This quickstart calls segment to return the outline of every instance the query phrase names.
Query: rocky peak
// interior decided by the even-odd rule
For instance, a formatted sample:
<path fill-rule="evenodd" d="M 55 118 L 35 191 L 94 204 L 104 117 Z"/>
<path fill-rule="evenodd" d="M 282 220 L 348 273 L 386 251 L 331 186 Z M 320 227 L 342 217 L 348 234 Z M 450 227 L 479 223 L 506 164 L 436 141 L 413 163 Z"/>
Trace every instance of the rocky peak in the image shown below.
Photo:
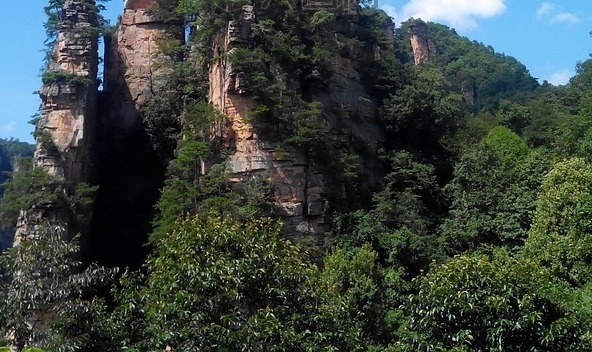
<path fill-rule="evenodd" d="M 97 101 L 98 39 L 98 22 L 93 0 L 66 0 L 63 5 L 56 46 L 46 72 L 43 76 L 43 84 L 40 90 L 41 104 L 41 115 L 36 127 L 37 146 L 34 157 L 36 164 L 44 168 L 51 174 L 61 179 L 66 187 L 65 192 L 70 193 L 81 182 L 89 182 L 94 174 L 91 152 L 96 121 Z M 16 244 L 21 238 L 34 234 L 38 225 L 43 221 L 54 223 L 69 223 L 68 215 L 58 205 L 43 204 L 33 209 L 24 209 L 18 219 L 15 237 Z"/>
<path fill-rule="evenodd" d="M 415 64 L 419 65 L 429 60 L 437 55 L 437 49 L 435 43 L 429 38 L 429 34 L 427 24 L 421 20 L 417 20 L 414 24 L 409 26 L 410 39 L 414 55 Z"/>
<path fill-rule="evenodd" d="M 59 26 L 59 33 L 54 55 L 55 60 L 50 63 L 40 90 L 42 105 L 41 117 L 37 127 L 37 150 L 35 156 L 38 164 L 48 169 L 50 173 L 64 178 L 71 182 L 76 183 L 88 178 L 91 172 L 91 161 L 88 155 L 88 148 L 96 118 L 96 98 L 98 59 L 98 44 L 97 33 L 92 29 L 98 27 L 97 16 L 88 4 L 93 4 L 83 0 L 67 0 L 63 6 L 63 18 Z"/>

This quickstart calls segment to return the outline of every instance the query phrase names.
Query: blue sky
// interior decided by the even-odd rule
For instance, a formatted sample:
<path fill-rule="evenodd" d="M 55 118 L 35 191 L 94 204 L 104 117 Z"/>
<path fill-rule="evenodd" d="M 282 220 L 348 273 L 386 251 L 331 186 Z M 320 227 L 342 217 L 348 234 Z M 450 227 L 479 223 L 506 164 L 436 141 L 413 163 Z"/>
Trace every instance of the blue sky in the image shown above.
<path fill-rule="evenodd" d="M 379 6 L 387 11 L 398 23 L 412 16 L 445 24 L 456 29 L 459 34 L 494 47 L 496 51 L 515 57 L 525 65 L 536 78 L 547 80 L 554 84 L 563 84 L 574 74 L 576 62 L 587 59 L 592 51 L 592 38 L 589 34 L 592 29 L 592 0 L 552 0 L 548 1 L 532 0 L 379 0 Z M 43 24 L 45 20 L 43 12 L 44 0 L 14 1 L 0 13 L 0 125 L 0 138 L 14 137 L 32 143 L 31 133 L 34 127 L 27 123 L 38 110 L 40 99 L 32 93 L 40 88 L 39 72 L 42 65 L 44 33 Z M 107 17 L 114 21 L 123 6 L 123 0 L 112 0 L 108 5 Z"/>

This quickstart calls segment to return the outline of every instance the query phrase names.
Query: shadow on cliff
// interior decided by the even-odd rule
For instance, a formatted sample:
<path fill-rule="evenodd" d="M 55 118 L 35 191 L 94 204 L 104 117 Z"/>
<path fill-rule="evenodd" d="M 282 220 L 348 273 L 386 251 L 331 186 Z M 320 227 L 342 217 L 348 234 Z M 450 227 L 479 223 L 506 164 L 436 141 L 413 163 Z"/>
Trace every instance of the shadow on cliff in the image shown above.
<path fill-rule="evenodd" d="M 143 262 L 149 250 L 145 245 L 149 234 L 152 230 L 151 222 L 155 214 L 154 205 L 158 199 L 166 168 L 159 158 L 143 125 L 140 113 L 136 109 L 129 91 L 124 85 L 119 84 L 112 90 L 105 89 L 99 96 L 99 122 L 96 132 L 95 160 L 97 183 L 99 187 L 96 197 L 93 219 L 91 223 L 89 235 L 83 245 L 83 249 L 86 253 L 83 257 L 89 261 L 97 261 L 103 265 L 136 268 Z"/>

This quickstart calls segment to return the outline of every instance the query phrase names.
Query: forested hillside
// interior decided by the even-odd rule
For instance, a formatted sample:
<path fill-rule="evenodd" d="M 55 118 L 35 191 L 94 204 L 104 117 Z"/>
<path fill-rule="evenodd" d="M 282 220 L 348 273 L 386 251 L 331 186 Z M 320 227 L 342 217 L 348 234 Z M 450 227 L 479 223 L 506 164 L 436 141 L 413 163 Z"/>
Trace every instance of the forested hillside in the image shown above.
<path fill-rule="evenodd" d="M 167 55 L 165 88 L 145 101 L 140 112 L 153 151 L 166 170 L 151 227 L 134 256 L 147 252 L 138 266 L 116 257 L 127 267 L 111 268 L 113 257 L 90 264 L 79 249 L 85 235 L 66 240 L 61 226 L 40 226 L 36 235 L 3 254 L 2 327 L 8 345 L 63 351 L 592 351 L 592 58 L 578 64 L 576 74 L 565 87 L 539 83 L 518 60 L 487 45 L 462 37 L 446 26 L 414 19 L 398 24 L 391 43 L 392 22 L 384 12 L 361 3 L 354 13 L 322 10 L 308 13 L 285 2 L 257 16 L 244 9 L 251 1 L 200 0 L 162 1 L 150 11 L 164 19 L 185 24 L 189 40 L 163 39 L 159 47 Z M 311 206 L 302 212 L 322 217 L 328 231 L 303 235 L 291 231 L 278 204 L 277 178 L 253 172 L 233 172 L 233 145 L 216 129 L 229 121 L 210 100 L 208 75 L 221 59 L 232 63 L 237 90 L 254 101 L 247 123 L 254 125 L 251 137 L 273 145 L 274 161 L 284 161 L 294 149 L 308 170 L 314 167 L 326 182 L 318 212 Z M 5 224 L 15 224 L 19 210 L 57 203 L 75 218 L 90 218 L 94 187 L 81 183 L 75 191 L 42 168 L 27 164 L 7 181 L 0 214 Z M 373 119 L 349 113 L 348 107 L 323 105 L 339 74 L 336 64 L 351 61 L 363 90 L 372 94 Z M 221 36 L 230 20 L 239 22 L 245 12 L 252 29 L 243 46 L 222 54 Z M 425 35 L 435 48 L 424 62 L 416 65 L 409 27 L 426 27 Z M 351 131 L 365 124 L 373 124 L 381 138 L 369 143 Z M 99 226 L 114 228 L 113 239 L 119 236 L 117 219 Z M 48 142 L 38 133 L 38 143 Z"/>
<path fill-rule="evenodd" d="M 8 177 L 7 173 L 13 171 L 13 163 L 16 163 L 18 158 L 25 157 L 32 157 L 35 149 L 35 146 L 28 143 L 17 140 L 11 139 L 6 140 L 4 139 L 0 139 L 0 183 L 3 183 Z M 4 189 L 0 188 L 0 196 L 2 193 Z"/>
<path fill-rule="evenodd" d="M 0 139 L 0 197 L 4 192 L 4 182 L 10 178 L 10 174 L 13 170 L 13 166 L 18 165 L 20 158 L 32 158 L 35 148 L 35 146 L 25 142 L 22 142 L 17 139 Z M 0 248 L 5 249 L 11 247 L 13 234 L 14 229 L 8 226 L 4 227 L 0 222 Z"/>

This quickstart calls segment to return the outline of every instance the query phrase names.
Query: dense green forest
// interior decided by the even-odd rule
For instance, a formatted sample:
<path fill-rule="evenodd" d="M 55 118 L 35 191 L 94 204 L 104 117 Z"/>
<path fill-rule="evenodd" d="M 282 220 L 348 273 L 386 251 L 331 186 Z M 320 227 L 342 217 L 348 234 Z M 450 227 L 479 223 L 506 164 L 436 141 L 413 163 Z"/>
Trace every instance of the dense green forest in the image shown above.
<path fill-rule="evenodd" d="M 319 163 L 328 163 L 323 154 L 330 154 L 333 177 L 346 184 L 345 193 L 335 194 L 325 209 L 332 228 L 322 246 L 291 242 L 283 236 L 281 222 L 273 217 L 273 187 L 258 177 L 246 183 L 235 183 L 224 162 L 202 175 L 197 161 L 222 155 L 220 142 L 211 133 L 211 125 L 224 118 L 207 103 L 207 48 L 202 45 L 201 62 L 196 65 L 187 53 L 194 43 L 207 42 L 245 1 L 184 0 L 177 7 L 164 0 L 160 5 L 166 16 L 183 20 L 193 29 L 188 44 L 171 48 L 171 56 L 185 57 L 170 66 L 170 95 L 153 97 L 144 107 L 145 123 L 155 147 L 169 166 L 147 245 L 151 252 L 139 268 L 106 268 L 98 264 L 80 265 L 78 239 L 66 242 L 58 225 L 44 228 L 41 235 L 6 252 L 0 261 L 6 275 L 3 285 L 0 322 L 8 342 L 21 350 L 27 346 L 57 351 L 592 351 L 592 58 L 577 64 L 577 73 L 565 87 L 538 82 L 519 61 L 488 46 L 460 36 L 445 25 L 426 23 L 439 55 L 416 67 L 407 28 L 421 20 L 411 19 L 395 29 L 396 46 L 363 66 L 364 81 L 380 100 L 378 119 L 387 141 L 378 153 L 384 177 L 378 188 L 362 194 L 358 162 L 367 156 L 343 151 L 342 142 L 327 139 L 319 122 L 323 107 L 305 96 L 296 103 L 300 112 L 288 120 L 273 93 L 277 86 L 270 63 L 288 68 L 310 92 L 323 90 L 332 73 L 324 34 L 343 14 L 322 11 L 306 16 L 283 3 L 254 25 L 253 45 L 233 52 L 231 59 L 249 77 L 258 106 L 252 122 L 273 121 L 283 127 L 282 140 L 307 152 Z M 25 165 L 6 182 L 0 220 L 8 226 L 16 221 L 17 210 L 33 206 L 37 202 L 58 201 L 83 217 L 94 188 L 85 186 L 73 197 L 64 197 L 63 186 L 40 168 Z M 384 42 L 385 12 L 361 4 L 354 29 L 347 32 L 353 46 Z M 28 146 L 1 142 L 0 151 L 26 155 Z M 29 323 L 32 316 L 45 317 L 43 329 Z"/>
<path fill-rule="evenodd" d="M 26 142 L 22 142 L 17 139 L 0 139 L 0 196 L 2 196 L 4 192 L 3 184 L 9 177 L 10 172 L 12 172 L 15 164 L 18 164 L 18 160 L 22 158 L 28 158 L 32 157 L 35 150 L 35 146 Z M 13 230 L 10 228 L 5 228 L 0 222 L 0 249 L 5 249 L 11 247 L 12 243 Z"/>
<path fill-rule="evenodd" d="M 13 171 L 13 163 L 17 161 L 20 158 L 32 157 L 35 150 L 35 146 L 25 142 L 22 142 L 17 139 L 0 139 L 0 183 L 2 183 L 8 179 L 8 174 L 6 173 Z M 3 190 L 0 186 L 0 195 L 2 194 Z"/>

